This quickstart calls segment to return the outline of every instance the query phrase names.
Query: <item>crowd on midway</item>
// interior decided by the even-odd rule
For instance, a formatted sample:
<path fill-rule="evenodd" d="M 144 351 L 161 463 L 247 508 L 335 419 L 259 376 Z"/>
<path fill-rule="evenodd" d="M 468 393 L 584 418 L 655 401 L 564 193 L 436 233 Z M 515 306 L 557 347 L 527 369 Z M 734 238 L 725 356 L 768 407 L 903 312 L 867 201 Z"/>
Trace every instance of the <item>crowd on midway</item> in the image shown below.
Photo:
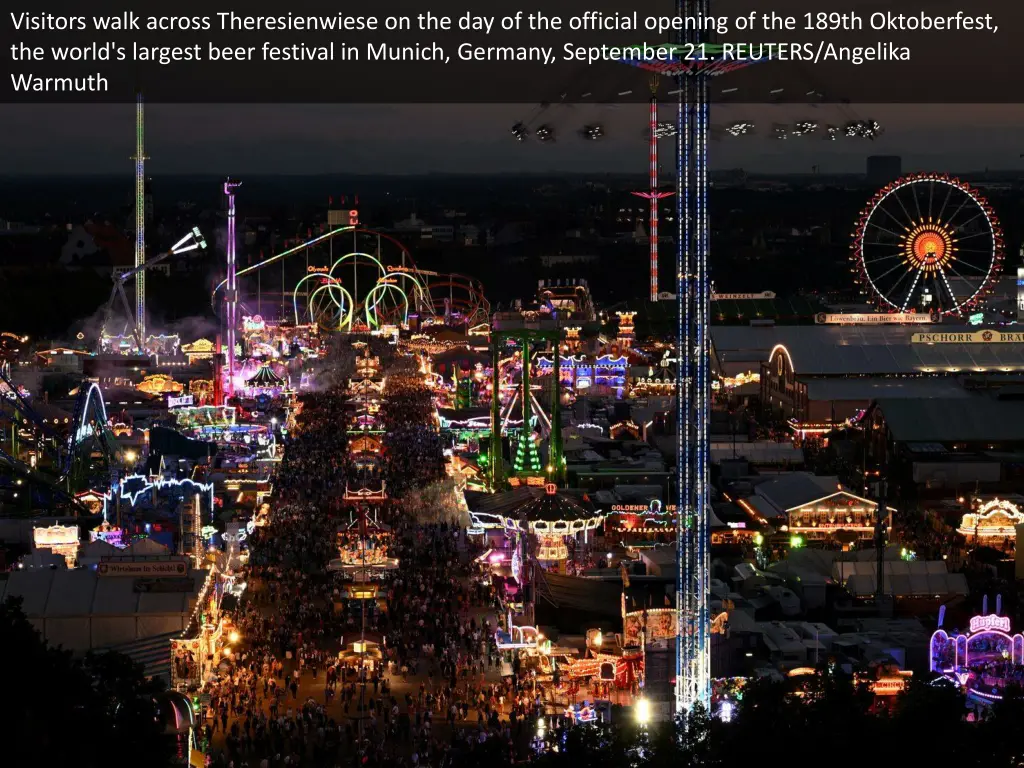
<path fill-rule="evenodd" d="M 285 766 L 495 766 L 525 759 L 542 692 L 500 675 L 500 660 L 493 641 L 496 618 L 492 587 L 481 576 L 458 528 L 444 524 L 425 524 L 409 518 L 400 501 L 391 500 L 373 511 L 390 540 L 389 554 L 399 558 L 400 567 L 381 579 L 382 601 L 346 600 L 345 574 L 327 568 L 338 555 L 338 530 L 349 525 L 356 511 L 343 500 L 346 482 L 356 478 L 347 449 L 353 406 L 344 388 L 304 396 L 295 432 L 288 437 L 271 504 L 270 524 L 256 530 L 249 543 L 248 592 L 232 615 L 242 640 L 207 691 L 209 700 L 197 724 L 214 766 L 278 768 Z M 423 390 L 406 381 L 385 396 L 381 414 L 388 429 L 382 475 L 388 481 L 416 466 L 430 468 L 406 478 L 410 494 L 420 483 L 434 480 L 443 461 L 438 444 L 425 439 L 404 443 L 410 421 L 429 433 Z M 378 642 L 385 658 L 371 670 L 347 663 L 343 650 L 355 640 Z"/>

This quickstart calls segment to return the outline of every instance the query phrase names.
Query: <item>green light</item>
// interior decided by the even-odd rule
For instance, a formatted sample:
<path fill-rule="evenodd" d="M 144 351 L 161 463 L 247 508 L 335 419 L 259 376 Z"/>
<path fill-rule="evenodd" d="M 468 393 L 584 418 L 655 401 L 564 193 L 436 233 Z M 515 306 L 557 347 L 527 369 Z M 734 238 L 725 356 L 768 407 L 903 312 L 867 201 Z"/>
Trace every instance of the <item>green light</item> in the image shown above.
<path fill-rule="evenodd" d="M 804 540 L 802 536 L 798 535 L 794 535 L 790 537 L 790 547 L 795 549 L 800 548 L 804 546 Z"/>
<path fill-rule="evenodd" d="M 760 533 L 756 533 L 754 537 L 754 542 L 756 546 L 761 546 L 764 541 L 764 536 Z"/>

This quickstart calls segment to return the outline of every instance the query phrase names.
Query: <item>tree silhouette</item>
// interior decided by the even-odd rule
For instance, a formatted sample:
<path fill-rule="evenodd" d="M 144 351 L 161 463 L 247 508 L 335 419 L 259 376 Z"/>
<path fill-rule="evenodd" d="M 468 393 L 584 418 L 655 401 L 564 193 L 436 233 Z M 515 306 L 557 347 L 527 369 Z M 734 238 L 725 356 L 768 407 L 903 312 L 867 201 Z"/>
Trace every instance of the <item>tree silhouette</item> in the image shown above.
<path fill-rule="evenodd" d="M 70 765 L 86 768 L 170 765 L 173 744 L 163 734 L 155 698 L 163 687 L 145 679 L 139 666 L 121 654 L 90 655 L 84 662 L 73 658 L 71 652 L 48 646 L 23 613 L 20 599 L 9 598 L 0 605 L 0 640 L 6 665 L 4 678 L 8 694 L 0 698 L 0 719 L 7 735 L 4 764 L 49 766 Z"/>

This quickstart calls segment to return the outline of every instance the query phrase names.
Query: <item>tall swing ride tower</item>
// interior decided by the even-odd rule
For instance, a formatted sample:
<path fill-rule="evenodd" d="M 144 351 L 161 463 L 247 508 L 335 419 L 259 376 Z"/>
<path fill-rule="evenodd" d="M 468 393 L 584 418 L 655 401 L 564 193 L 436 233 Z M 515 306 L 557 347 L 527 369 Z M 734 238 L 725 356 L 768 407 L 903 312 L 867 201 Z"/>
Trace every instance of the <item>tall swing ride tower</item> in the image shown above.
<path fill-rule="evenodd" d="M 708 147 L 710 136 L 710 79 L 744 67 L 752 62 L 723 57 L 723 46 L 709 39 L 710 0 L 676 0 L 676 13 L 686 21 L 672 43 L 660 45 L 661 53 L 656 62 L 625 58 L 624 62 L 645 69 L 673 82 L 676 97 L 674 126 L 676 203 L 675 244 L 678 372 L 676 394 L 676 442 L 677 565 L 676 584 L 677 635 L 675 689 L 676 712 L 686 712 L 701 704 L 708 711 L 711 701 L 710 533 L 710 452 L 709 429 L 711 397 L 710 362 L 710 244 Z"/>
<path fill-rule="evenodd" d="M 688 21 L 675 46 L 676 52 L 673 76 L 676 96 L 676 211 L 677 337 L 678 375 L 676 392 L 677 480 L 677 618 L 676 712 L 689 711 L 698 704 L 709 712 L 711 701 L 710 529 L 710 446 L 709 429 L 711 400 L 710 341 L 710 302 L 711 298 L 709 190 L 710 79 L 743 68 L 754 62 L 723 56 L 723 45 L 712 41 L 706 20 L 710 19 L 710 0 L 676 0 L 677 13 Z"/>
<path fill-rule="evenodd" d="M 224 296 L 225 308 L 225 360 L 227 371 L 226 396 L 231 397 L 234 393 L 235 354 L 237 325 L 237 304 L 238 298 L 236 256 L 237 237 L 235 193 L 241 182 L 229 179 L 222 185 L 227 204 L 227 233 L 226 250 L 227 276 Z"/>
<path fill-rule="evenodd" d="M 647 199 L 649 203 L 649 228 L 648 232 L 650 247 L 650 300 L 654 302 L 658 301 L 659 287 L 658 288 L 659 242 L 658 228 L 660 201 L 674 193 L 660 190 L 659 173 L 658 143 L 665 133 L 659 121 L 657 90 L 658 75 L 651 75 L 651 96 L 649 110 L 649 187 L 647 191 L 632 192 L 635 196 Z"/>
<path fill-rule="evenodd" d="M 135 233 L 134 264 L 136 271 L 135 278 L 136 326 L 143 344 L 146 338 L 145 269 L 141 269 L 145 263 L 145 159 L 145 121 L 143 97 L 139 93 L 136 104 L 136 148 L 134 157 L 135 165 Z"/>
<path fill-rule="evenodd" d="M 676 73 L 676 242 L 678 380 L 676 389 L 677 485 L 677 607 L 676 711 L 688 711 L 699 703 L 709 710 L 711 698 L 710 627 L 710 506 L 709 489 L 710 351 L 709 330 L 710 302 L 708 193 L 709 89 L 710 70 L 699 65 Z M 708 17 L 710 0 L 677 0 L 677 11 L 685 17 Z M 708 35 L 702 29 L 686 29 L 681 40 L 685 48 L 706 44 Z"/>

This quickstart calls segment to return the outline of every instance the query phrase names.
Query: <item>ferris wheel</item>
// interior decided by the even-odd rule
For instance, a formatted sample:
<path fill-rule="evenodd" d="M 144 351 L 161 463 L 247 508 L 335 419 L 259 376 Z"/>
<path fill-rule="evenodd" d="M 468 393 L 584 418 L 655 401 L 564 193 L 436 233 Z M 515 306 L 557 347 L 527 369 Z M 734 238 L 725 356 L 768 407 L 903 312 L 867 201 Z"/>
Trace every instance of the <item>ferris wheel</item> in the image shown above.
<path fill-rule="evenodd" d="M 969 310 L 989 293 L 999 275 L 1004 255 L 1003 235 L 999 222 L 987 200 L 965 182 L 944 174 L 922 173 L 902 177 L 878 191 L 861 213 L 854 236 L 851 259 L 856 263 L 865 292 L 870 292 L 878 305 L 887 311 L 908 312 L 929 312 L 946 315 L 960 315 Z"/>

